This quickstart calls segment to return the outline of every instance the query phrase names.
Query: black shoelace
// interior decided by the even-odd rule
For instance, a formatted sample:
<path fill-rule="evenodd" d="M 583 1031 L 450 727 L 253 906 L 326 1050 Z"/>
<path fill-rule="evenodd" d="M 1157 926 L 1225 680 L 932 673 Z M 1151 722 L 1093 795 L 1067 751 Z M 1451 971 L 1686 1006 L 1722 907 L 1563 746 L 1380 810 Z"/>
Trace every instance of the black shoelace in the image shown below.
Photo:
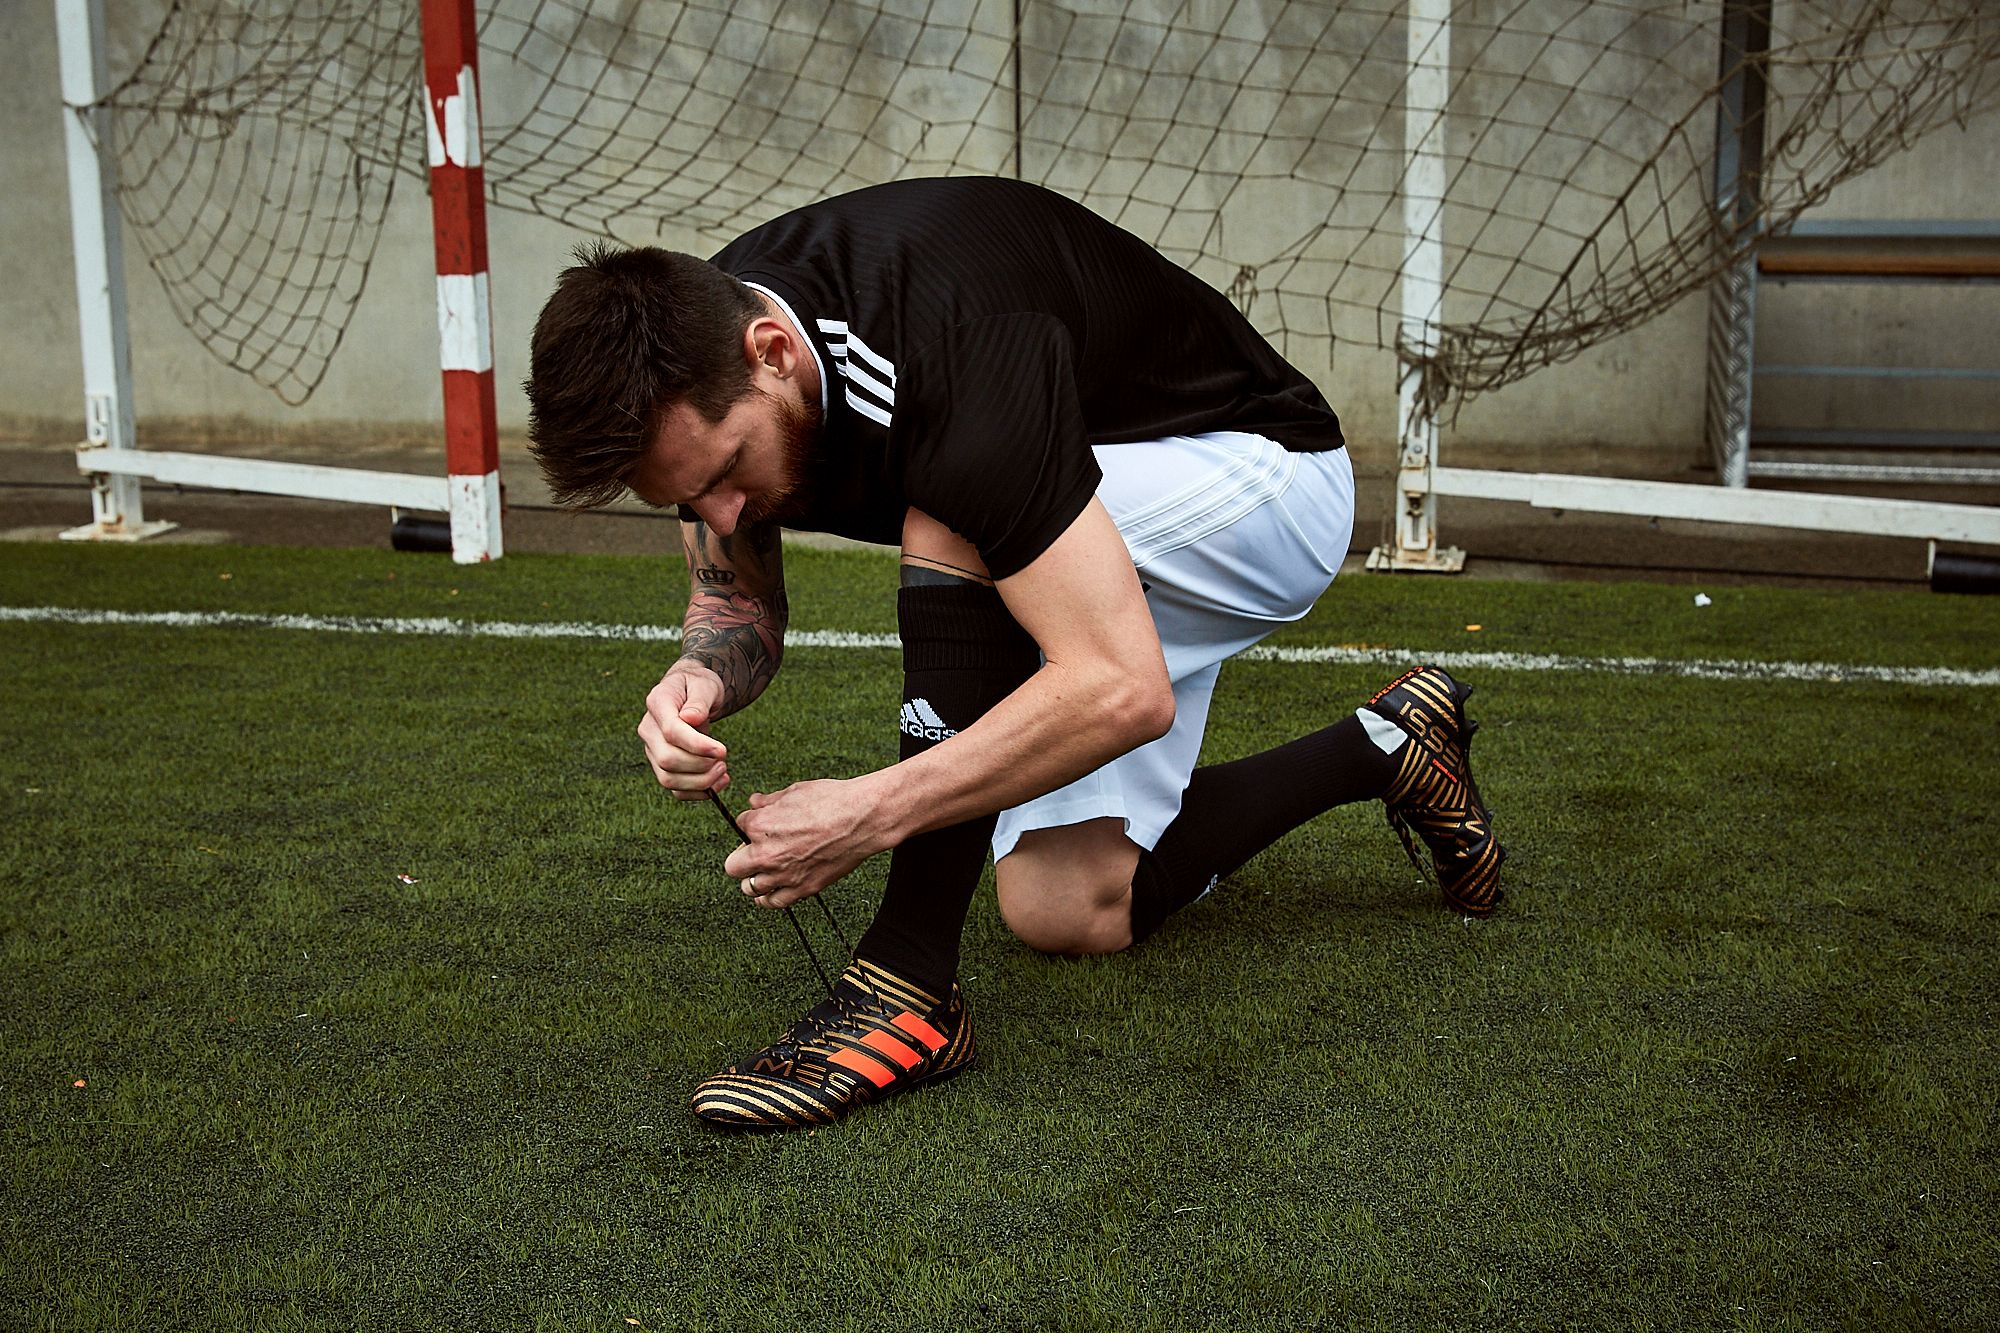
<path fill-rule="evenodd" d="M 789 905 L 782 909 L 790 922 L 807 957 L 829 995 L 833 995 L 835 991 L 834 983 L 822 965 L 801 923 Z M 843 950 L 852 956 L 852 949 L 823 893 L 813 895 L 814 900 L 820 907 Z M 707 796 L 741 842 L 748 845 L 749 840 L 715 789 L 709 789 Z"/>

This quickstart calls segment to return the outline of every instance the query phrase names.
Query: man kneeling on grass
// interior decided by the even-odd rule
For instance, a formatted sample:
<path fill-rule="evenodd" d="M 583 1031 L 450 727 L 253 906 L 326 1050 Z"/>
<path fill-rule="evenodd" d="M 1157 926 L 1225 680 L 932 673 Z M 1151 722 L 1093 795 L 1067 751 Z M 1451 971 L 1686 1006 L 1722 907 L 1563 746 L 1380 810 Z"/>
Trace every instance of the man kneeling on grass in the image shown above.
<path fill-rule="evenodd" d="M 753 795 L 725 869 L 757 905 L 782 908 L 820 891 L 875 854 L 893 848 L 883 904 L 831 994 L 771 1043 L 694 1088 L 694 1113 L 720 1126 L 778 1128 L 830 1123 L 869 1101 L 967 1067 L 975 1045 L 957 974 L 960 934 L 990 843 L 1002 918 L 1031 948 L 1069 955 L 1125 950 L 1292 827 L 1340 803 L 1381 798 L 1400 834 L 1426 842 L 1448 906 L 1478 916 L 1496 907 L 1502 855 L 1470 776 L 1463 686 L 1435 667 L 1418 667 L 1324 729 L 1252 758 L 1194 768 L 1220 663 L 1308 611 L 1335 574 L 1350 540 L 1354 484 L 1336 414 L 1226 299 L 1131 235 L 1054 193 L 1016 181 L 962 178 L 891 183 L 806 207 L 753 230 L 708 261 L 655 249 L 586 248 L 562 275 L 534 330 L 529 390 L 533 449 L 559 502 L 593 507 L 630 491 L 653 506 L 678 506 L 691 577 L 681 656 L 649 695 L 639 732 L 658 783 L 685 800 L 728 784 L 727 752 L 707 729 L 758 698 L 778 670 L 787 618 L 779 525 L 901 546 L 902 760 L 873 773 Z"/>

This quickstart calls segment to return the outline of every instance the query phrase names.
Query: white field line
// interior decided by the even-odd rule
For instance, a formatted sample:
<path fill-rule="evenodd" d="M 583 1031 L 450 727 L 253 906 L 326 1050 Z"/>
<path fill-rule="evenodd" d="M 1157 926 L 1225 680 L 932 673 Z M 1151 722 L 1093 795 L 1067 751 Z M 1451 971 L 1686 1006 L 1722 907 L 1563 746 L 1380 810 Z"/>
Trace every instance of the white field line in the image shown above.
<path fill-rule="evenodd" d="M 2000 687 L 2000 670 L 1808 662 L 1577 656 L 1499 652 L 1425 651 L 1391 647 L 1261 647 L 1240 654 L 1244 660 L 1308 664 L 1400 666 L 1422 661 L 1453 669 L 1547 672 L 1571 671 L 1726 680 L 1759 680 L 1801 682 L 1866 682 L 1955 687 Z M 632 642 L 679 642 L 678 626 L 577 622 L 522 622 L 451 619 L 196 612 L 129 612 L 56 607 L 0 607 L 0 622 L 200 628 L 280 629 L 315 632 L 521 639 L 573 639 Z M 897 635 L 810 629 L 786 634 L 786 647 L 846 649 L 893 649 L 900 646 Z"/>

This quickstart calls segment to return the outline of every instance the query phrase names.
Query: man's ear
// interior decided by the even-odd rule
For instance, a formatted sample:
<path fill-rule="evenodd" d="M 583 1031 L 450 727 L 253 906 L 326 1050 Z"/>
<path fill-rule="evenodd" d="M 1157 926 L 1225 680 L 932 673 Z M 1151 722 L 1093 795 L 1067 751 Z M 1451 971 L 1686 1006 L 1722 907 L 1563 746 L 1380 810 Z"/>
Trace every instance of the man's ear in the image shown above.
<path fill-rule="evenodd" d="M 789 334 L 778 321 L 767 316 L 753 320 L 745 332 L 745 349 L 753 370 L 760 366 L 766 367 L 782 376 L 790 376 L 797 351 Z"/>

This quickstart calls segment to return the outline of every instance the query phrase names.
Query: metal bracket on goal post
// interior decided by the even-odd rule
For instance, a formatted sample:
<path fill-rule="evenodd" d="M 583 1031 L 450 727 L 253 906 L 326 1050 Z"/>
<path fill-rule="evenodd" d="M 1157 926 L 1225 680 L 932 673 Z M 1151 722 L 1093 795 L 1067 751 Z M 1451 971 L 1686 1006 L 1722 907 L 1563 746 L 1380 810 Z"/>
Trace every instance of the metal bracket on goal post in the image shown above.
<path fill-rule="evenodd" d="M 473 0 L 423 0 L 421 8 L 425 113 L 435 241 L 441 364 L 447 451 L 452 557 L 456 563 L 471 563 L 501 557 L 502 489 L 498 470 L 497 425 L 478 84 L 477 26 Z"/>
<path fill-rule="evenodd" d="M 1714 193 L 1716 221 L 1732 258 L 1710 292 L 1705 429 L 1721 485 L 1741 489 L 1748 484 L 1757 272 L 1756 241 L 1761 222 L 1766 86 L 1764 71 L 1770 44 L 1771 0 L 1725 0 L 1721 18 L 1720 93 L 1716 130 Z"/>
<path fill-rule="evenodd" d="M 104 0 L 57 0 L 56 9 L 86 407 L 86 447 L 119 462 L 135 461 L 137 449 L 121 226 L 117 205 L 117 175 L 107 110 L 95 104 L 106 82 Z M 135 541 L 173 529 L 175 523 L 144 519 L 141 482 L 133 469 L 118 467 L 91 472 L 93 522 L 61 532 L 64 540 Z"/>
<path fill-rule="evenodd" d="M 1435 474 L 1439 435 L 1433 394 L 1426 392 L 1425 375 L 1438 350 L 1443 291 L 1442 223 L 1446 180 L 1446 120 L 1450 88 L 1450 0 L 1408 0 L 1404 114 L 1405 170 L 1403 180 L 1404 252 L 1400 283 L 1402 314 L 1398 343 L 1404 366 L 1399 384 L 1399 454 L 1394 542 L 1371 550 L 1366 567 L 1372 571 L 1449 573 L 1463 570 L 1465 556 L 1462 549 L 1437 547 Z"/>

